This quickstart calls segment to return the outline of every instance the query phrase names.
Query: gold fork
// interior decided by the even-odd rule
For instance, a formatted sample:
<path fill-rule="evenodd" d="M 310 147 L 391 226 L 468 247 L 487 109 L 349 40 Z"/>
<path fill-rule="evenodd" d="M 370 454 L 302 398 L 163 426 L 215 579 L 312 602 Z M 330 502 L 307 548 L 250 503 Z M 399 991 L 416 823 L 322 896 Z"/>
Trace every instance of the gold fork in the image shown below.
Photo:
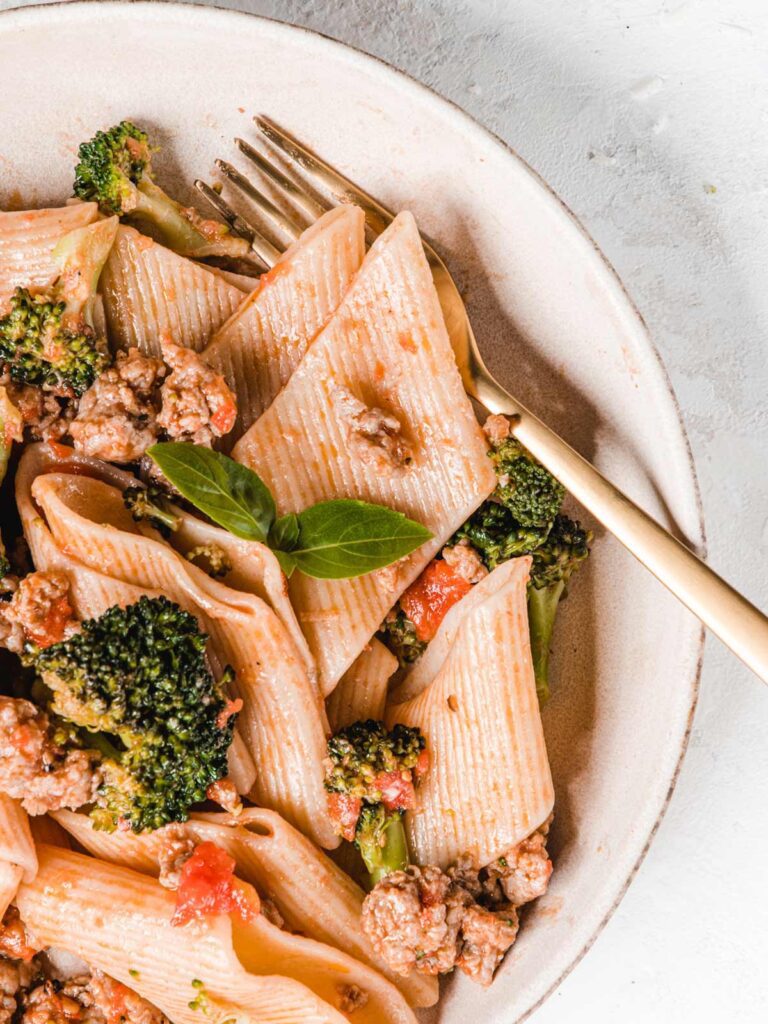
<path fill-rule="evenodd" d="M 706 564 L 626 496 L 551 429 L 501 386 L 485 365 L 457 287 L 438 253 L 424 240 L 425 249 L 466 392 L 491 412 L 510 416 L 514 433 L 521 443 L 559 479 L 569 492 L 686 606 L 763 680 L 768 683 L 768 618 L 713 571 Z M 395 215 L 268 118 L 256 116 L 255 123 L 269 145 L 270 155 L 276 150 L 288 169 L 300 169 L 300 177 L 289 177 L 280 167 L 242 139 L 234 140 L 238 148 L 268 181 L 273 194 L 288 202 L 281 209 L 230 164 L 219 159 L 216 166 L 276 230 L 294 241 L 304 228 L 295 214 L 298 209 L 312 222 L 337 203 L 353 203 L 364 209 L 369 236 L 376 237 L 387 227 Z M 248 239 L 255 254 L 270 268 L 282 252 L 203 181 L 194 184 L 237 233 Z M 309 180 L 313 194 L 298 182 Z"/>

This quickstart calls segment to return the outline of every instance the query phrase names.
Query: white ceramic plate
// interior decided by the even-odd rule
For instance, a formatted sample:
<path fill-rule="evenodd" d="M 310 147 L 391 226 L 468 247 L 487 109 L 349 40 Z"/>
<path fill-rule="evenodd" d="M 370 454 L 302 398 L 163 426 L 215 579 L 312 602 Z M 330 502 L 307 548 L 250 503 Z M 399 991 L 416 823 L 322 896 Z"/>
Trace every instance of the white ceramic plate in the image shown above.
<path fill-rule="evenodd" d="M 477 335 L 500 379 L 644 506 L 697 544 L 703 534 L 693 467 L 673 394 L 643 324 L 609 265 L 551 191 L 521 160 L 459 110 L 380 62 L 309 32 L 238 13 L 169 4 L 73 3 L 0 15 L 0 63 L 3 95 L 0 116 L 0 208 L 60 203 L 69 195 L 76 143 L 125 116 L 149 128 L 165 148 L 159 163 L 160 181 L 211 177 L 214 156 L 233 158 L 232 136 L 253 134 L 249 115 L 267 112 L 392 207 L 410 209 L 449 261 L 465 294 Z M 484 993 L 462 979 L 451 983 L 431 1021 L 511 1024 L 531 1012 L 585 952 L 626 889 L 666 807 L 686 741 L 696 690 L 702 636 L 698 624 L 609 537 L 599 535 L 591 563 L 573 585 L 556 637 L 554 695 L 544 721 L 558 795 L 553 843 L 556 869 L 548 895 L 524 916 L 521 936 L 491 989 Z"/>

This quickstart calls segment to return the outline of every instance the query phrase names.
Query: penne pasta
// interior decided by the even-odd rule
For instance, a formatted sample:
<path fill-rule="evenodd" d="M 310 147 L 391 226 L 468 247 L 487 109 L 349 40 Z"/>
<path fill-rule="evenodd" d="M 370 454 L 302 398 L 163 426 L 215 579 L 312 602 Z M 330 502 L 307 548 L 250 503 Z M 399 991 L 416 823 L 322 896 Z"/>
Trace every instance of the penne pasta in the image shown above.
<path fill-rule="evenodd" d="M 34 844 L 30 830 L 28 817 L 18 801 L 0 793 L 0 862 L 18 866 L 27 880 L 33 878 L 37 870 L 37 858 Z"/>
<path fill-rule="evenodd" d="M 61 272 L 51 255 L 54 246 L 65 234 L 94 222 L 98 213 L 96 203 L 73 203 L 64 207 L 39 210 L 0 212 L 0 304 L 9 297 L 17 287 L 43 289 L 50 285 Z"/>
<path fill-rule="evenodd" d="M 405 703 L 389 705 L 387 720 L 419 727 L 427 739 L 431 766 L 418 788 L 416 809 L 406 812 L 406 827 L 412 855 L 419 864 L 436 864 L 444 869 L 466 854 L 477 868 L 485 866 L 527 837 L 549 817 L 555 799 L 544 740 L 530 652 L 526 593 L 530 558 L 516 558 L 502 565 L 475 587 L 471 595 L 455 606 L 453 621 L 440 627 L 453 639 L 434 678 L 420 694 Z"/>
<path fill-rule="evenodd" d="M 254 885 L 260 894 L 275 904 L 289 929 L 337 948 L 379 971 L 397 986 L 411 1005 L 417 1007 L 432 1006 L 438 999 L 437 979 L 415 974 L 405 977 L 391 971 L 375 953 L 361 926 L 360 916 L 364 893 L 353 881 L 311 842 L 276 813 L 265 809 L 247 808 L 233 821 L 227 814 L 194 814 L 183 827 L 183 833 L 198 841 L 213 841 L 236 860 L 238 877 Z M 60 810 L 53 816 L 73 837 L 79 845 L 96 857 L 148 874 L 157 875 L 159 850 L 166 841 L 162 832 L 137 835 L 118 832 L 108 833 L 95 830 L 88 816 Z"/>
<path fill-rule="evenodd" d="M 58 548 L 97 573 L 108 574 L 126 584 L 160 591 L 199 619 L 222 663 L 232 665 L 236 673 L 234 692 L 245 702 L 237 726 L 258 769 L 250 794 L 256 803 L 276 809 L 319 843 L 332 849 L 339 842 L 327 817 L 323 775 L 326 733 L 325 710 L 299 654 L 275 613 L 258 597 L 225 587 L 182 558 L 148 526 L 143 534 L 124 506 L 120 490 L 90 477 L 61 473 L 45 473 L 31 482 L 31 494 Z"/>
<path fill-rule="evenodd" d="M 243 291 L 206 268 L 167 249 L 130 227 L 121 226 L 100 280 L 108 328 L 113 346 L 125 349 L 134 346 L 151 355 L 160 356 L 160 340 L 166 337 L 178 344 L 199 351 L 204 348 L 214 333 L 234 312 L 243 300 Z"/>
<path fill-rule="evenodd" d="M 326 708 L 332 734 L 356 721 L 371 719 L 383 720 L 387 699 L 388 682 L 398 667 L 398 661 L 381 642 L 373 638 L 367 647 L 342 677 L 326 701 Z"/>
<path fill-rule="evenodd" d="M 22 868 L 17 864 L 4 860 L 0 860 L 0 919 L 4 916 L 9 906 L 15 899 L 19 885 L 22 879 L 24 873 Z"/>
<path fill-rule="evenodd" d="M 301 657 L 311 678 L 316 681 L 316 666 L 290 601 L 286 579 L 273 552 L 264 544 L 239 538 L 217 526 L 207 523 L 177 507 L 172 510 L 178 515 L 179 525 L 169 536 L 169 543 L 185 556 L 199 546 L 210 544 L 223 550 L 231 567 L 223 582 L 230 588 L 256 596 L 268 604 L 277 615 Z"/>
<path fill-rule="evenodd" d="M 175 907 L 175 897 L 146 875 L 67 851 L 41 846 L 39 876 L 31 883 L 22 885 L 17 895 L 19 910 L 29 928 L 41 942 L 65 948 L 130 987 L 159 1007 L 177 1024 L 192 1024 L 202 1006 L 216 1023 L 232 1017 L 274 1024 L 339 1024 L 347 1019 L 338 1008 L 351 985 L 367 993 L 368 1001 L 354 1012 L 359 1024 L 415 1024 L 415 1018 L 397 989 L 374 971 L 345 954 L 310 939 L 281 931 L 259 914 L 246 923 L 223 915 L 175 928 L 171 923 Z M 250 886 L 243 892 L 250 906 L 258 910 L 258 897 Z"/>
<path fill-rule="evenodd" d="M 204 353 L 204 359 L 224 376 L 238 399 L 238 417 L 235 427 L 221 443 L 227 451 L 270 404 L 296 368 L 318 331 L 323 327 L 342 299 L 362 261 L 365 247 L 363 213 L 357 206 L 343 205 L 330 211 L 303 233 L 261 280 L 258 287 L 216 334 Z"/>
<path fill-rule="evenodd" d="M 294 572 L 290 582 L 291 598 L 317 664 L 323 693 L 329 693 L 368 642 L 395 600 L 495 485 L 495 475 L 486 454 L 486 444 L 460 380 L 417 228 L 411 214 L 401 214 L 372 247 L 345 298 L 275 401 L 233 449 L 234 457 L 257 471 L 271 489 L 282 513 L 297 512 L 325 499 L 349 497 L 389 506 L 428 526 L 435 538 L 395 565 L 352 579 L 325 581 Z M 407 453 L 403 465 L 394 465 L 370 446 L 356 425 L 359 416 L 386 417 L 387 429 Z"/>

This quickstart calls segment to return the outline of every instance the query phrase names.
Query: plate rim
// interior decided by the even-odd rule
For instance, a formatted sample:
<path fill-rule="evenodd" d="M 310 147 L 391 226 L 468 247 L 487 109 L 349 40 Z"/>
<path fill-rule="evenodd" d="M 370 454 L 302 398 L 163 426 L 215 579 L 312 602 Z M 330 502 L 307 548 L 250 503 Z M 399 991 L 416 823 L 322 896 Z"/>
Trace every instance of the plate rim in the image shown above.
<path fill-rule="evenodd" d="M 576 230 L 606 271 L 615 293 L 631 314 L 647 351 L 652 357 L 652 371 L 668 402 L 687 472 L 686 488 L 695 518 L 697 536 L 687 537 L 705 559 L 707 552 L 707 537 L 701 489 L 690 439 L 681 407 L 667 368 L 642 313 L 613 264 L 580 219 L 541 174 L 500 135 L 480 122 L 459 104 L 401 68 L 359 46 L 345 42 L 319 30 L 281 19 L 223 6 L 216 2 L 201 3 L 196 0 L 52 0 L 0 10 L 0 32 L 45 16 L 45 12 L 53 8 L 60 15 L 83 14 L 90 9 L 143 10 L 167 10 L 178 15 L 191 8 L 201 15 L 228 20 L 245 19 L 269 25 L 275 31 L 305 36 L 314 44 L 318 43 L 347 61 L 351 58 L 363 65 L 371 61 L 386 76 L 420 94 L 437 107 L 445 107 L 470 130 L 483 136 L 531 177 Z M 688 714 L 679 752 L 668 785 L 651 828 L 623 883 L 587 941 L 540 997 L 509 1024 L 523 1024 L 544 1004 L 587 954 L 613 916 L 635 878 L 650 849 L 668 809 L 683 766 L 699 697 L 705 647 L 706 630 L 701 623 L 697 630 L 691 629 L 690 659 L 693 663 L 690 675 Z"/>

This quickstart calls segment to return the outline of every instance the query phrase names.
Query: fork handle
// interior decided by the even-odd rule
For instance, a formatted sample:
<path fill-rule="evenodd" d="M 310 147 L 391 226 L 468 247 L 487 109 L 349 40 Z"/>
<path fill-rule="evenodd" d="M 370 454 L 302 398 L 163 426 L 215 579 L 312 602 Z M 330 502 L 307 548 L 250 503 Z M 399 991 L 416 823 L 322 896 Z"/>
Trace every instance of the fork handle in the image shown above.
<path fill-rule="evenodd" d="M 501 402 L 499 393 L 495 390 L 483 400 L 486 406 L 513 417 L 512 431 L 522 444 L 556 476 L 569 492 L 764 682 L 768 682 L 768 617 L 723 580 L 699 558 L 604 477 L 593 466 L 539 419 L 511 398 Z"/>

